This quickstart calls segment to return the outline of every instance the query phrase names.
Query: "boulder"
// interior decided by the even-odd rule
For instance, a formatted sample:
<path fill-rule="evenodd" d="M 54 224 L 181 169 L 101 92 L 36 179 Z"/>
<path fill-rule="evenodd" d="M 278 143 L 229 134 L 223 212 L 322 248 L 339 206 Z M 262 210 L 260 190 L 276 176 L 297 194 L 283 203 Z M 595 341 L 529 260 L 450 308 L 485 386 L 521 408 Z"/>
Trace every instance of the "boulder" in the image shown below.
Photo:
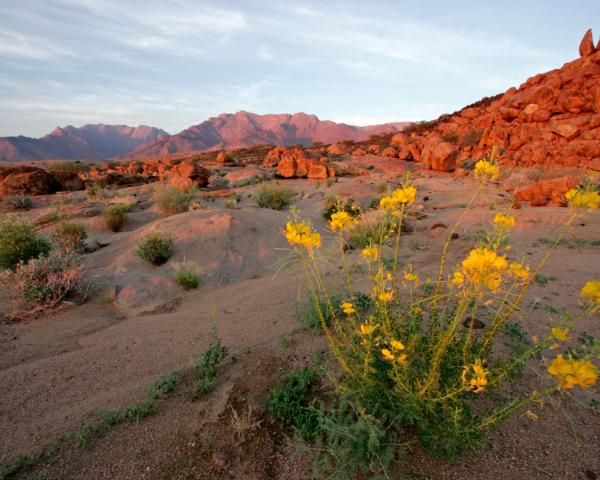
<path fill-rule="evenodd" d="M 217 156 L 215 161 L 222 164 L 227 162 L 228 160 L 226 153 L 224 151 L 220 151 Z"/>
<path fill-rule="evenodd" d="M 357 156 L 362 156 L 366 155 L 366 154 L 365 150 L 361 148 L 356 148 L 352 153 L 352 155 Z"/>
<path fill-rule="evenodd" d="M 454 170 L 456 168 L 456 164 L 458 153 L 456 146 L 448 142 L 442 142 L 437 145 L 433 151 L 431 158 L 431 169 L 435 171 L 449 172 Z"/>
<path fill-rule="evenodd" d="M 54 193 L 61 187 L 52 175 L 43 169 L 37 167 L 23 166 L 19 166 L 2 170 L 0 176 L 2 183 L 0 186 L 0 196 L 4 195 L 15 194 L 42 195 Z"/>
<path fill-rule="evenodd" d="M 592 32 L 589 28 L 584 35 L 579 46 L 579 51 L 581 58 L 592 54 L 595 50 Z"/>
<path fill-rule="evenodd" d="M 171 177 L 179 177 L 190 180 L 195 185 L 199 187 L 207 186 L 210 175 L 210 171 L 196 163 L 193 163 L 189 161 L 184 161 L 172 167 L 170 171 Z"/>
<path fill-rule="evenodd" d="M 379 155 L 381 151 L 381 149 L 379 145 L 375 144 L 372 144 L 368 146 L 368 152 L 374 155 Z"/>
<path fill-rule="evenodd" d="M 279 151 L 279 159 L 277 167 L 278 174 L 284 178 L 305 177 L 318 179 L 327 178 L 328 170 L 319 160 L 315 160 L 307 157 L 303 149 L 296 147 L 283 149 Z"/>
<path fill-rule="evenodd" d="M 75 172 L 63 171 L 53 171 L 52 174 L 58 186 L 58 189 L 62 191 L 76 191 L 83 190 L 85 187 L 83 182 L 79 175 Z"/>
<path fill-rule="evenodd" d="M 570 123 L 562 123 L 551 129 L 551 131 L 555 133 L 568 140 L 575 138 L 581 132 L 577 126 Z"/>
<path fill-rule="evenodd" d="M 386 147 L 381 153 L 382 156 L 390 158 L 397 158 L 399 157 L 398 153 L 396 149 L 392 147 Z"/>
<path fill-rule="evenodd" d="M 520 188 L 515 191 L 515 199 L 518 201 L 527 201 L 532 207 L 544 206 L 551 202 L 556 205 L 565 206 L 566 204 L 564 197 L 565 193 L 579 184 L 579 178 L 575 176 L 567 176 L 559 178 L 541 181 L 532 184 L 526 187 Z"/>
<path fill-rule="evenodd" d="M 328 170 L 325 165 L 317 164 L 311 164 L 308 170 L 307 178 L 312 179 L 324 179 L 328 178 Z"/>
<path fill-rule="evenodd" d="M 339 143 L 337 143 L 330 145 L 327 149 L 327 153 L 331 154 L 332 155 L 344 155 L 347 153 L 347 149 L 344 145 Z"/>

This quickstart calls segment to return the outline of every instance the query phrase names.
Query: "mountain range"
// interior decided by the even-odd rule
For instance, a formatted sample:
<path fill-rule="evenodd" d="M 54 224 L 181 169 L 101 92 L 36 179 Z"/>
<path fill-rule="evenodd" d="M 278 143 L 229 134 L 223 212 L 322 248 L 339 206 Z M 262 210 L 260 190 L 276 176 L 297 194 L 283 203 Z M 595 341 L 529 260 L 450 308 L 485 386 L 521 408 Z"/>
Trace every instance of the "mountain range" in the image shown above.
<path fill-rule="evenodd" d="M 259 144 L 269 144 L 281 146 L 299 144 L 308 145 L 314 142 L 332 143 L 344 140 L 360 141 L 368 139 L 370 135 L 399 132 L 411 122 L 396 122 L 370 126 L 357 126 L 321 120 L 316 116 L 303 113 L 260 115 L 242 111 L 234 114 L 222 114 L 190 127 L 175 135 L 170 135 L 159 128 L 142 125 L 135 127 L 123 125 L 90 124 L 80 127 L 69 126 L 62 128 L 58 127 L 50 133 L 40 138 L 32 138 L 23 136 L 9 137 L 0 137 L 0 161 L 6 162 L 54 159 L 77 160 L 101 160 L 125 156 L 138 157 L 157 156 L 181 152 L 241 148 Z"/>

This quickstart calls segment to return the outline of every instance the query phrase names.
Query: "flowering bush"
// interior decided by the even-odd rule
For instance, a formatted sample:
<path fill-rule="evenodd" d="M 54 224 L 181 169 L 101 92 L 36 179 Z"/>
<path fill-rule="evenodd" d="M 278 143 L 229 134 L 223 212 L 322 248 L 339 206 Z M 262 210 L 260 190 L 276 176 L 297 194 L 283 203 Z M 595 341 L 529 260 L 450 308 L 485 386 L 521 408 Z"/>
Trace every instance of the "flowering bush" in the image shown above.
<path fill-rule="evenodd" d="M 569 330 L 583 317 L 597 313 L 600 308 L 600 281 L 590 281 L 581 289 L 582 309 L 577 316 L 565 316 L 547 335 L 512 354 L 501 354 L 493 349 L 498 335 L 519 309 L 531 283 L 548 258 L 533 267 L 516 257 L 509 244 L 510 232 L 517 220 L 507 212 L 496 214 L 491 223 L 491 233 L 481 241 L 453 268 L 446 268 L 446 258 L 451 238 L 459 222 L 452 228 L 442 250 L 437 277 L 425 280 L 425 286 L 413 265 L 401 270 L 397 259 L 403 224 L 416 197 L 417 188 L 407 176 L 401 187 L 380 198 L 378 213 L 387 225 L 385 233 L 373 236 L 361 252 L 370 285 L 369 293 L 374 305 L 366 311 L 359 309 L 349 299 L 338 305 L 327 289 L 322 268 L 326 259 L 319 254 L 322 236 L 295 212 L 286 227 L 286 237 L 303 264 L 324 332 L 342 375 L 336 386 L 340 400 L 358 423 L 372 425 L 378 444 L 390 446 L 404 427 L 410 426 L 428 452 L 453 457 L 481 444 L 487 431 L 528 404 L 556 392 L 564 392 L 575 387 L 588 388 L 597 383 L 598 369 L 592 360 L 600 358 L 600 352 L 592 349 L 572 357 L 552 354 L 553 360 L 544 362 L 548 378 L 548 387 L 505 402 L 478 402 L 481 395 L 500 389 L 525 362 L 555 348 L 568 337 Z M 597 193 L 587 186 L 566 195 L 572 210 L 561 234 L 548 253 L 556 247 L 567 229 L 587 209 L 597 208 Z M 472 206 L 487 183 L 496 179 L 501 171 L 490 156 L 476 163 L 473 174 L 479 185 L 466 209 Z M 340 211 L 331 215 L 330 227 L 340 241 L 340 255 L 347 270 L 344 249 L 347 235 L 360 220 Z M 376 451 L 366 449 L 368 459 L 356 467 L 363 470 L 388 470 Z M 382 260 L 382 244 L 393 240 L 393 262 Z M 333 464 L 351 464 L 352 460 L 336 456 Z M 347 291 L 354 291 L 350 275 L 346 272 Z M 335 439 L 340 427 L 324 429 Z M 326 415 L 329 427 L 334 417 Z"/>

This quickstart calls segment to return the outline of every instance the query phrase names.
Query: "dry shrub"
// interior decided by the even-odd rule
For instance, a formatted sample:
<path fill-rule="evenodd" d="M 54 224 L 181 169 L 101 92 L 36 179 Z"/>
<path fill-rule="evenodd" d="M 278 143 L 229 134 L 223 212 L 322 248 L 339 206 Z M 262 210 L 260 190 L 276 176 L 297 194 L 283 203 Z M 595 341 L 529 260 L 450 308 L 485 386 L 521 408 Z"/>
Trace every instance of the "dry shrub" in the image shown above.
<path fill-rule="evenodd" d="M 260 427 L 262 420 L 258 420 L 254 414 L 252 407 L 249 404 L 246 411 L 242 411 L 241 415 L 231 404 L 230 408 L 231 412 L 230 420 L 230 424 L 236 444 L 237 445 L 241 444 L 246 441 L 249 435 Z"/>
<path fill-rule="evenodd" d="M 26 263 L 20 263 L 14 271 L 7 271 L 3 273 L 1 278 L 2 282 L 9 290 L 14 310 L 12 317 L 16 319 L 28 319 L 38 317 L 49 311 L 85 301 L 89 293 L 89 287 L 84 278 L 85 268 L 81 265 L 79 256 L 63 252 L 58 252 L 50 256 L 33 259 Z"/>
<path fill-rule="evenodd" d="M 87 233 L 84 225 L 80 223 L 68 221 L 63 221 L 57 225 L 53 236 L 54 240 L 60 249 L 67 252 L 80 252 L 84 250 L 85 246 L 85 240 L 87 237 Z"/>

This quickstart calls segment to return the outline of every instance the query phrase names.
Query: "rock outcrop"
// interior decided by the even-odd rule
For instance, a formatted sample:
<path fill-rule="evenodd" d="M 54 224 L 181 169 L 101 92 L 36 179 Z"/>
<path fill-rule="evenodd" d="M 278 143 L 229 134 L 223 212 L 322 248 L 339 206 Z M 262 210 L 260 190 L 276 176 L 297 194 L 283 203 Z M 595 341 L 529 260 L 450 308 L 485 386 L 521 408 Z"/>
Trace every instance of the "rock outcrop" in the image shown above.
<path fill-rule="evenodd" d="M 501 165 L 517 167 L 582 167 L 591 169 L 600 163 L 600 85 L 600 52 L 594 46 L 590 30 L 584 37 L 580 49 L 582 57 L 566 64 L 561 68 L 531 77 L 518 88 L 511 88 L 501 95 L 491 98 L 486 98 L 451 115 L 445 115 L 428 125 L 420 125 L 393 136 L 390 141 L 399 151 L 399 158 L 422 161 L 425 168 L 443 171 L 451 171 L 463 162 L 480 158 L 494 148 L 498 151 Z"/>
<path fill-rule="evenodd" d="M 318 160 L 308 157 L 304 149 L 296 147 L 289 148 L 283 147 L 278 147 L 268 152 L 265 162 L 265 166 L 277 166 L 277 171 L 279 175 L 285 178 L 296 178 L 323 179 L 335 176 L 335 168 L 331 165 L 325 164 L 322 160 Z"/>

